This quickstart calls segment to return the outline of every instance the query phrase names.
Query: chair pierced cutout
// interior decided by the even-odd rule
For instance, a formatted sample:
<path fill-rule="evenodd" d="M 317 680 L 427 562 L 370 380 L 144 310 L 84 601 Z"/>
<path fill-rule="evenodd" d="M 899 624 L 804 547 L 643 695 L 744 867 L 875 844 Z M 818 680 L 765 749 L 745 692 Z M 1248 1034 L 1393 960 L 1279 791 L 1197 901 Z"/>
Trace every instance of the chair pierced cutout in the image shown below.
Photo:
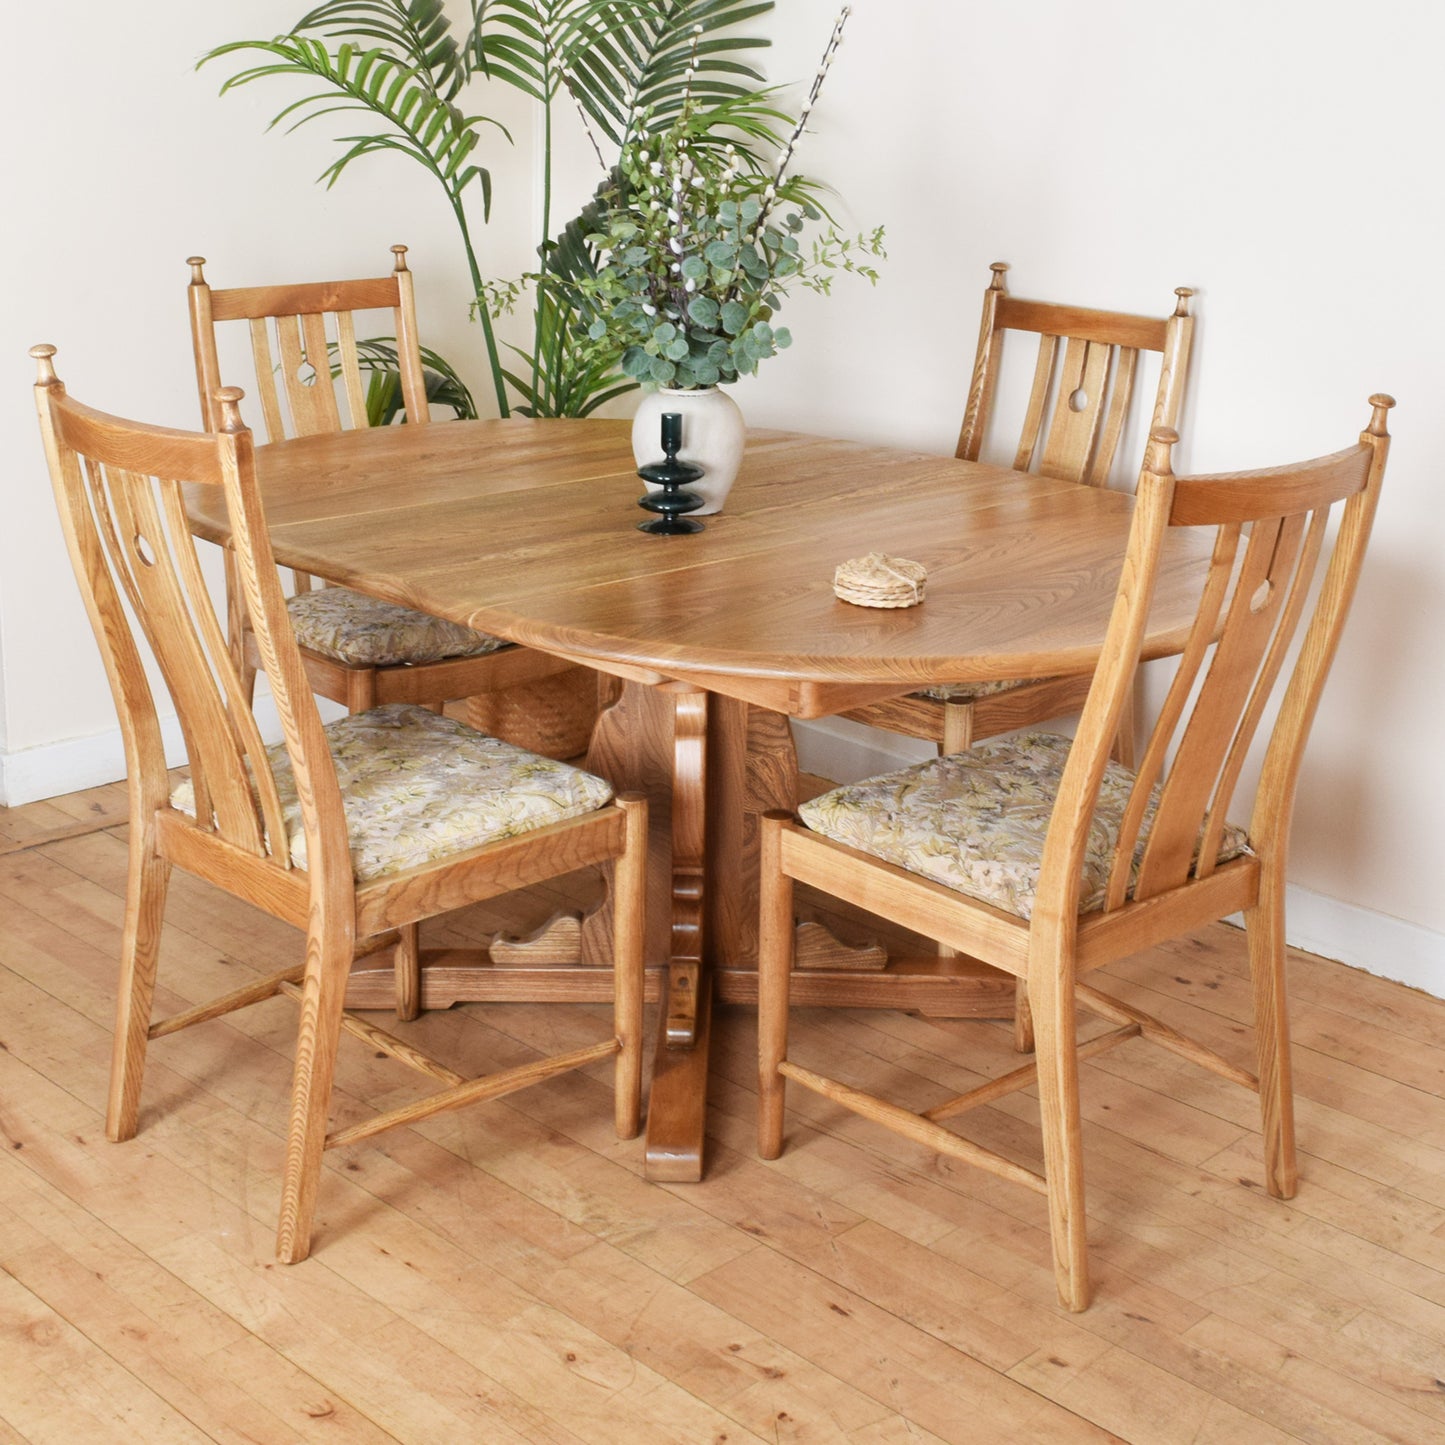
<path fill-rule="evenodd" d="M 614 1121 L 621 1138 L 639 1130 L 647 806 L 586 772 L 526 752 L 419 707 L 389 703 L 323 728 L 281 591 L 255 481 L 251 433 L 240 423 L 238 389 L 222 388 L 215 399 L 216 430 L 208 435 L 149 427 L 102 414 L 69 399 L 53 368 L 54 347 L 38 346 L 36 402 L 67 547 L 112 686 L 126 751 L 131 843 L 106 1130 L 113 1141 L 137 1131 L 148 1042 L 282 994 L 300 1004 L 277 1247 L 283 1263 L 308 1254 L 323 1151 L 614 1058 Z M 614 1016 L 608 1038 L 474 1079 L 343 1009 L 348 977 L 357 951 L 394 950 L 399 990 L 416 987 L 416 926 L 423 919 L 586 868 L 611 865 Z M 260 908 L 305 933 L 303 961 L 166 1019 L 151 1019 L 167 886 L 176 866 Z M 212 599 L 184 505 L 187 487 L 221 489 L 231 532 L 232 572 L 281 723 L 285 743 L 267 748 L 250 710 L 250 689 Z M 327 1124 L 338 1042 L 343 1030 L 442 1085 L 430 1094 L 336 1130 Z M 150 653 L 176 711 L 190 776 L 173 794 L 145 653 Z"/>
<path fill-rule="evenodd" d="M 1060 1300 L 1074 1310 L 1089 1303 L 1077 1062 L 1141 1036 L 1260 1096 L 1267 1189 L 1277 1197 L 1292 1198 L 1297 1180 L 1285 981 L 1284 893 L 1290 819 L 1304 748 L 1359 576 L 1387 459 L 1389 397 L 1374 396 L 1370 423 L 1354 447 L 1295 466 L 1177 479 L 1171 470 L 1172 428 L 1152 433 L 1110 624 L 1073 740 L 1042 732 L 993 742 L 825 794 L 791 816 L 769 814 L 764 823 L 760 960 L 760 1149 L 771 1159 L 782 1147 L 784 1080 L 792 1080 L 908 1137 L 1047 1194 Z M 787 1055 L 793 881 L 800 881 L 1011 973 L 1022 982 L 1015 1039 L 1037 1062 L 918 1113 L 794 1063 Z M 1099 967 L 1240 911 L 1245 915 L 1254 1001 L 1255 1067 L 1251 1069 L 1082 980 Z M 1198 608 L 1136 773 L 1109 757 L 1121 716 L 1131 701 L 1156 579 L 1170 534 L 1196 533 L 1201 560 Z M 1039 1092 L 1045 1168 L 1032 1171 L 944 1128 L 941 1121 L 1035 1083 Z M 1271 709 L 1275 710 L 1246 827 L 1229 822 L 1246 758 Z M 1075 1006 L 1103 1017 L 1115 1027 L 1079 1044 Z"/>

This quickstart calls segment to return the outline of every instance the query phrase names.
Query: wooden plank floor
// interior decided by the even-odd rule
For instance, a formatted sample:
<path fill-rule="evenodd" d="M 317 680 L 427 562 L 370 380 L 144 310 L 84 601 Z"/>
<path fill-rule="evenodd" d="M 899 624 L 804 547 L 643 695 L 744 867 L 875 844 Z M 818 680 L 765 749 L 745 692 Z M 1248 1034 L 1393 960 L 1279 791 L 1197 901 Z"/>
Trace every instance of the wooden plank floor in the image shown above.
<path fill-rule="evenodd" d="M 612 1139 L 603 1069 L 327 1155 L 315 1254 L 299 1267 L 275 1266 L 272 1247 L 293 1015 L 286 1001 L 158 1042 L 152 1049 L 140 1136 L 120 1147 L 103 1140 L 102 1120 L 125 851 L 124 794 L 112 787 L 0 813 L 0 1444 L 7 1442 L 621 1442 L 1075 1442 L 1445 1442 L 1445 1003 L 1304 954 L 1292 960 L 1303 1185 L 1288 1205 L 1264 1196 L 1251 1099 L 1137 1041 L 1082 1067 L 1095 1307 L 1076 1317 L 1055 1307 L 1042 1199 L 962 1165 L 941 1161 L 798 1090 L 783 1159 L 766 1165 L 753 1152 L 754 1028 L 744 1011 L 725 1011 L 715 1052 L 708 1178 L 700 1185 L 651 1186 L 641 1178 L 642 1145 Z M 796 1052 L 923 1102 L 1014 1066 L 1006 1027 L 869 1011 L 799 1014 Z M 1236 1057 L 1247 1058 L 1242 936 L 1222 925 L 1111 969 L 1111 986 Z M 297 935 L 186 879 L 176 881 L 163 954 L 162 1005 L 173 1006 L 296 956 Z M 517 1005 L 429 1014 L 411 1027 L 428 1048 L 472 1070 L 601 1037 L 600 1009 Z M 343 1044 L 337 1114 L 405 1097 L 413 1078 L 354 1042 Z M 969 1118 L 971 1136 L 1037 1164 L 1036 1102 L 1021 1093 Z M 459 938 L 508 920 L 478 912 L 448 924 Z"/>

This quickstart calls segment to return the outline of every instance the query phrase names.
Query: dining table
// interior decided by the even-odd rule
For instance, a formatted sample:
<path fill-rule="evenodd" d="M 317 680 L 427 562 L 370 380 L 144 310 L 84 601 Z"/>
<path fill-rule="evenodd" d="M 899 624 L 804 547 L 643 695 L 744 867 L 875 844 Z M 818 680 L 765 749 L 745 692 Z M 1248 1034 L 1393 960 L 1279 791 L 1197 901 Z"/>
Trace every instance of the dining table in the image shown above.
<path fill-rule="evenodd" d="M 648 1105 L 646 1171 L 654 1180 L 685 1181 L 702 1177 L 712 1003 L 755 1004 L 758 816 L 796 803 L 799 777 L 791 720 L 816 720 L 933 685 L 1087 672 L 1095 665 L 1114 601 L 1133 506 L 1130 494 L 894 446 L 753 428 L 727 508 L 690 536 L 648 534 L 626 420 L 509 418 L 350 430 L 258 446 L 257 476 L 277 563 L 594 669 L 603 698 L 586 763 L 619 788 L 645 791 L 652 805 L 648 926 L 649 995 L 662 1005 Z M 1015 981 L 965 957 L 890 958 L 880 945 L 811 917 L 799 922 L 794 1001 L 998 1018 L 1012 1014 Z M 607 999 L 611 980 L 605 964 L 607 898 L 584 916 L 560 916 L 526 938 L 492 938 L 488 949 L 424 948 L 420 1005 L 439 1009 L 461 1001 Z M 1147 658 L 1181 650 L 1208 557 L 1183 530 L 1166 547 L 1144 647 Z M 846 603 L 833 592 L 838 563 L 876 552 L 920 562 L 928 571 L 920 603 L 880 609 Z M 382 1009 L 394 1001 L 393 971 L 361 960 L 354 971 L 347 1004 Z M 228 528 L 219 499 L 187 495 L 192 531 L 224 546 Z"/>

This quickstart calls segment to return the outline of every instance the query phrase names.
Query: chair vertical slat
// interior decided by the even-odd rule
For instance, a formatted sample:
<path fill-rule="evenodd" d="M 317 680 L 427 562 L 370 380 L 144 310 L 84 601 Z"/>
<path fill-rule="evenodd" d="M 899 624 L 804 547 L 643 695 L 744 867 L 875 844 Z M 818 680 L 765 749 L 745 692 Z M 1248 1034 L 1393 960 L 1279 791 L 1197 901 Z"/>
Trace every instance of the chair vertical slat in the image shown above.
<path fill-rule="evenodd" d="M 248 327 L 251 343 L 256 385 L 260 400 L 268 438 L 272 440 L 281 440 L 288 434 L 282 412 L 277 382 L 278 362 L 273 351 L 271 337 L 266 318 L 259 317 L 249 320 Z"/>
<path fill-rule="evenodd" d="M 1041 475 L 1081 483 L 1087 475 L 1099 431 L 1104 403 L 1107 398 L 1109 371 L 1113 348 L 1074 337 L 1068 337 L 1058 388 L 1044 450 L 1038 469 Z M 1075 409 L 1074 397 L 1081 398 L 1080 405 Z"/>
<path fill-rule="evenodd" d="M 1114 368 L 1113 381 L 1109 389 L 1108 410 L 1096 444 L 1092 461 L 1083 479 L 1088 485 L 1103 486 L 1108 480 L 1130 407 L 1139 354 L 1135 348 L 1118 348 Z"/>
<path fill-rule="evenodd" d="M 118 582 L 134 616 L 141 617 L 145 600 L 132 564 L 133 543 L 128 547 L 121 540 L 123 536 L 138 537 L 141 529 L 124 489 L 123 475 L 118 469 L 114 472 L 88 457 L 81 459 L 87 480 L 90 502 L 87 524 L 93 528 L 101 560 L 108 579 Z M 177 717 L 187 758 L 194 759 L 198 756 L 190 715 L 178 709 Z M 206 799 L 209 808 L 208 774 L 204 767 L 193 766 L 197 796 Z M 164 681 L 169 657 L 157 659 Z"/>
<path fill-rule="evenodd" d="M 112 567 L 129 572 L 139 602 L 138 617 L 175 704 L 185 738 L 193 775 L 200 774 L 218 825 L 237 845 L 259 854 L 264 851 L 258 814 L 239 746 L 217 688 L 180 575 L 176 557 L 182 548 L 195 546 L 187 531 L 175 537 L 163 522 L 152 478 L 106 467 L 119 550 L 112 555 Z M 209 825 L 209 818 L 198 814 L 203 825 Z"/>
<path fill-rule="evenodd" d="M 1015 470 L 1026 471 L 1030 468 L 1041 431 L 1053 373 L 1058 337 L 1043 335 L 1040 340 L 1032 386 L 1013 466 Z"/>
<path fill-rule="evenodd" d="M 1164 784 L 1135 885 L 1134 896 L 1139 901 L 1179 885 L 1188 875 L 1194 860 L 1204 816 L 1285 599 L 1274 579 L 1281 570 L 1291 568 L 1305 530 L 1302 517 L 1254 522 L 1220 637 Z"/>
<path fill-rule="evenodd" d="M 216 614 L 194 545 L 177 545 L 176 556 L 184 584 L 190 596 L 190 612 L 195 621 L 203 647 L 213 658 L 211 670 L 223 695 L 224 709 L 239 751 L 247 765 L 247 776 L 258 797 L 270 853 L 281 866 L 290 866 L 289 842 L 277 785 L 265 743 L 260 734 L 227 637 Z M 171 536 L 179 538 L 189 535 L 182 488 L 176 483 L 164 484 L 164 503 Z"/>
<path fill-rule="evenodd" d="M 1327 508 L 1320 508 L 1311 516 L 1306 536 L 1289 587 L 1289 595 L 1273 633 L 1269 651 L 1253 685 L 1253 689 L 1221 771 L 1202 832 L 1196 876 L 1207 877 L 1215 868 L 1221 838 L 1228 821 L 1228 810 L 1249 749 L 1278 678 L 1308 600 L 1313 577 L 1323 545 L 1329 513 Z"/>
<path fill-rule="evenodd" d="M 290 433 L 298 437 L 313 434 L 318 430 L 312 416 L 310 388 L 304 386 L 306 359 L 299 318 L 293 315 L 275 317 L 273 323 L 277 344 L 280 388 L 284 393 L 291 422 Z"/>
<path fill-rule="evenodd" d="M 1220 613 L 1226 599 L 1241 535 L 1239 525 L 1220 528 L 1199 606 L 1169 689 L 1153 727 L 1120 825 L 1120 830 L 1112 861 L 1104 908 L 1111 912 L 1126 901 L 1132 880 L 1134 855 L 1151 793 L 1162 776 L 1173 737 L 1217 631 Z"/>
<path fill-rule="evenodd" d="M 1060 783 L 1042 854 L 1036 896 L 1042 899 L 1052 891 L 1070 920 L 1077 916 L 1079 883 L 1100 787 L 1108 761 L 1108 745 L 1117 733 L 1118 722 L 1138 668 L 1140 642 L 1158 571 L 1159 534 L 1166 528 L 1174 481 L 1166 445 L 1151 441 L 1150 458 L 1140 476 L 1134 516 L 1118 587 L 1118 595 L 1090 691 L 1080 714 L 1077 730 Z"/>
<path fill-rule="evenodd" d="M 336 356 L 340 366 L 344 392 L 347 402 L 349 424 L 353 429 L 369 425 L 357 347 L 353 312 L 343 310 L 335 315 L 337 334 Z"/>
<path fill-rule="evenodd" d="M 307 434 L 333 432 L 341 429 L 341 421 L 331 369 L 331 354 L 326 328 L 326 317 L 320 314 L 310 313 L 297 318 L 303 340 L 304 363 L 295 374 L 295 384 L 292 389 L 293 405 L 299 404 L 305 409 Z"/>

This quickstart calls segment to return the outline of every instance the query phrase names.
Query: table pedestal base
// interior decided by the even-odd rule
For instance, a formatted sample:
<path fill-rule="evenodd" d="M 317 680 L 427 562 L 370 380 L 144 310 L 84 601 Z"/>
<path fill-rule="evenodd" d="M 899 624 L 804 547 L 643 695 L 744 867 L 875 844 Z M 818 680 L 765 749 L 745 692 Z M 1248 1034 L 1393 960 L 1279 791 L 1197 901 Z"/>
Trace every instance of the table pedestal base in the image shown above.
<path fill-rule="evenodd" d="M 780 714 L 680 684 L 657 687 L 617 682 L 593 734 L 587 765 L 620 789 L 645 793 L 650 806 L 646 999 L 662 1006 L 648 1108 L 645 1168 L 650 1179 L 675 1182 L 701 1179 L 712 1003 L 756 1005 L 758 818 L 766 810 L 796 805 L 798 777 L 790 723 Z M 526 939 L 493 939 L 488 950 L 422 949 L 421 1008 L 444 1008 L 458 1002 L 611 1001 L 611 892 L 586 914 L 556 917 Z M 844 942 L 819 921 L 800 924 L 792 996 L 795 1004 L 907 1009 L 947 1017 L 1011 1018 L 1014 1005 L 1014 979 L 973 960 L 936 956 L 892 960 L 876 942 Z M 395 1008 L 395 979 L 389 950 L 357 963 L 347 994 L 348 1008 Z"/>

